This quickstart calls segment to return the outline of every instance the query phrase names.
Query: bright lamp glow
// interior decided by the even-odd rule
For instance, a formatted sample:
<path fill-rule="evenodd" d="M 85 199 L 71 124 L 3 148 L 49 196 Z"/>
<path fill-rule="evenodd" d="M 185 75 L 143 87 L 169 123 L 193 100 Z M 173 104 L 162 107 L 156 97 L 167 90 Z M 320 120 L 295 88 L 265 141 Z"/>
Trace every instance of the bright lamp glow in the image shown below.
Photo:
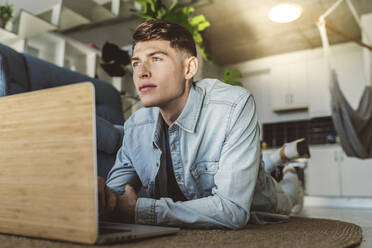
<path fill-rule="evenodd" d="M 268 16 L 271 21 L 279 23 L 286 23 L 291 22 L 299 18 L 301 14 L 302 11 L 300 7 L 296 5 L 290 4 L 281 4 L 274 6 L 270 11 Z"/>

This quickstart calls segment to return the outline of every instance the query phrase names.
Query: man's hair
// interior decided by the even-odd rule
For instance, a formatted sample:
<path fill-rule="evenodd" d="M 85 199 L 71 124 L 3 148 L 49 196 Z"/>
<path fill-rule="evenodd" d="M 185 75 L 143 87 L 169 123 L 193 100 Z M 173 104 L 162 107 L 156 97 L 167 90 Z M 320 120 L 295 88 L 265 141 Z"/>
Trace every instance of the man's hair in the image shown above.
<path fill-rule="evenodd" d="M 194 40 L 192 34 L 185 28 L 177 24 L 155 19 L 148 19 L 139 25 L 136 29 L 132 37 L 133 39 L 133 50 L 137 43 L 146 41 L 155 40 L 161 40 L 170 41 L 170 45 L 171 47 L 187 53 L 192 56 L 197 56 L 196 48 Z"/>

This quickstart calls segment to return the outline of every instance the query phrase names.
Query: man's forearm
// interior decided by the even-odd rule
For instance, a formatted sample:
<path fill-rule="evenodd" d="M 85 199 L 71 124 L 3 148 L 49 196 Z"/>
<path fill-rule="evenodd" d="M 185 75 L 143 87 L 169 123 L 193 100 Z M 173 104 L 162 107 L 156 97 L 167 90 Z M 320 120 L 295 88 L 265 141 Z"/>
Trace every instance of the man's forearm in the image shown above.
<path fill-rule="evenodd" d="M 199 228 L 222 228 L 239 229 L 246 225 L 250 215 L 242 208 L 230 201 L 222 199 L 217 195 L 208 197 L 189 201 L 179 202 L 173 202 L 173 200 L 169 198 L 162 198 L 159 200 L 148 198 L 138 198 L 136 206 L 135 221 L 138 224 L 148 224 Z"/>

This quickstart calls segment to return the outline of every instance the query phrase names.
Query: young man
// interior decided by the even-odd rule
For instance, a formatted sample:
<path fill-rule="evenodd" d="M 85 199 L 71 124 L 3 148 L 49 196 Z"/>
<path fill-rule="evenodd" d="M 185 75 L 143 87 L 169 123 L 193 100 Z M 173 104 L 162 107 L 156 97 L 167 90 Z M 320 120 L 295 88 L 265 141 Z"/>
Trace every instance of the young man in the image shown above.
<path fill-rule="evenodd" d="M 108 176 L 107 187 L 103 179 L 99 178 L 99 191 L 100 207 L 102 216 L 110 216 L 119 220 L 141 224 L 166 225 L 199 228 L 227 228 L 236 229 L 244 227 L 250 219 L 250 211 L 255 210 L 285 214 L 289 214 L 293 205 L 299 202 L 298 195 L 299 182 L 294 170 L 288 169 L 281 184 L 276 183 L 265 169 L 261 158 L 260 133 L 253 96 L 245 89 L 228 85 L 214 79 L 206 79 L 193 83 L 193 78 L 198 69 L 195 44 L 192 35 L 181 26 L 157 20 L 148 20 L 138 26 L 133 36 L 134 41 L 132 62 L 134 83 L 144 107 L 132 115 L 124 126 L 124 137 L 122 146 L 118 152 L 116 162 Z"/>

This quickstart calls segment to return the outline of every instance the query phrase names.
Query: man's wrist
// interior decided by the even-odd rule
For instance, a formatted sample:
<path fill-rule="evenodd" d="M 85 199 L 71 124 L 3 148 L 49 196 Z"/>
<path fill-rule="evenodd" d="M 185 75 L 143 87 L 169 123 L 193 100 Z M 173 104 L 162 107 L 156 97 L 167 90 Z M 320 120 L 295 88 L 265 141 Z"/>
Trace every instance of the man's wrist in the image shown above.
<path fill-rule="evenodd" d="M 156 204 L 156 200 L 151 198 L 138 198 L 136 203 L 135 214 L 135 223 L 138 224 L 150 224 L 154 225 L 158 224 L 157 222 L 157 218 L 155 210 Z"/>

